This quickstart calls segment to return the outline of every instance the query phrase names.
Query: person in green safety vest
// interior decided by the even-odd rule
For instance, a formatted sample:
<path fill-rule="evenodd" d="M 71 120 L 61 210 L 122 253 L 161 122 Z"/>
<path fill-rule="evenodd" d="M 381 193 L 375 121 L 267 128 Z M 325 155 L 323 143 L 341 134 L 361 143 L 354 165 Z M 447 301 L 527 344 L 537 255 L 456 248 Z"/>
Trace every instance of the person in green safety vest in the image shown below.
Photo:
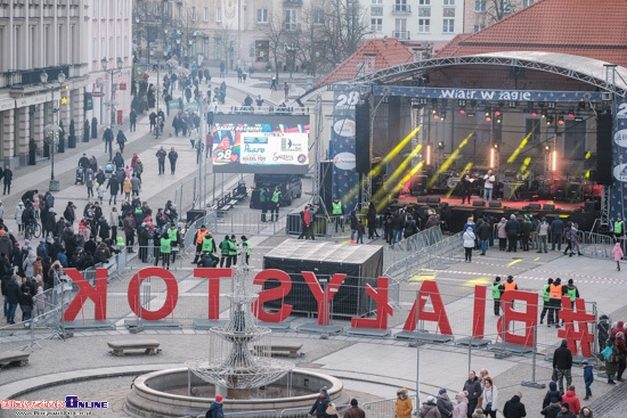
<path fill-rule="evenodd" d="M 494 304 L 494 316 L 500 316 L 500 301 L 502 294 L 502 290 L 503 290 L 500 276 L 496 276 L 496 277 L 491 287 L 492 296 Z"/>
<path fill-rule="evenodd" d="M 259 202 L 262 212 L 261 216 L 261 220 L 262 222 L 266 222 L 267 220 L 268 200 L 268 195 L 269 193 L 266 187 L 260 187 L 259 192 Z"/>
<path fill-rule="evenodd" d="M 224 267 L 225 261 L 226 263 L 226 267 L 230 267 L 229 249 L 230 247 L 229 241 L 229 237 L 227 234 L 222 242 L 221 240 L 219 247 L 220 249 L 220 261 L 219 263 L 220 267 Z"/>
<path fill-rule="evenodd" d="M 236 239 L 235 235 L 231 235 L 231 236 L 228 243 L 228 256 L 227 267 L 235 267 L 237 264 L 237 255 L 239 251 L 239 246 Z"/>
<path fill-rule="evenodd" d="M 117 245 L 120 249 L 124 247 L 125 247 L 125 243 L 124 238 L 123 236 L 116 236 L 116 247 Z"/>
<path fill-rule="evenodd" d="M 177 252 L 179 251 L 180 238 L 180 234 L 178 229 L 174 223 L 171 223 L 166 232 L 166 233 L 170 239 L 171 243 L 172 250 L 171 255 L 171 262 L 175 264 Z"/>
<path fill-rule="evenodd" d="M 547 313 L 551 311 L 552 307 L 550 297 L 550 287 L 553 282 L 553 278 L 549 278 L 547 282 L 543 287 L 542 291 L 543 307 L 540 318 L 540 324 L 543 324 L 544 319 Z M 547 322 L 549 326 L 552 324 L 553 315 L 550 314 Z"/>
<path fill-rule="evenodd" d="M 203 255 L 208 254 L 214 253 L 216 250 L 216 246 L 213 238 L 211 234 L 211 233 L 208 232 L 204 237 L 202 243 L 201 250 Z"/>
<path fill-rule="evenodd" d="M 244 270 L 249 270 L 249 262 L 250 258 L 252 255 L 252 245 L 248 239 L 245 235 L 241 235 L 241 244 L 242 252 L 244 255 Z"/>
<path fill-rule="evenodd" d="M 271 199 L 271 221 L 278 221 L 279 217 L 279 209 L 282 196 L 281 189 L 280 191 L 280 186 L 276 186 L 274 191 L 273 192 L 270 201 Z"/>
<path fill-rule="evenodd" d="M 569 279 L 566 286 L 563 287 L 563 295 L 568 296 L 571 302 L 571 307 L 574 309 L 575 300 L 580 297 L 580 295 L 578 289 L 574 284 L 574 283 L 573 279 Z"/>
<path fill-rule="evenodd" d="M 332 201 L 332 215 L 334 219 L 335 223 L 335 233 L 339 233 L 338 232 L 341 227 L 342 232 L 344 232 L 344 207 L 337 197 Z"/>
<path fill-rule="evenodd" d="M 619 214 L 618 216 L 617 214 L 617 218 L 613 223 L 613 227 L 612 231 L 614 235 L 615 238 L 617 238 L 624 235 L 625 232 L 624 227 L 624 221 L 622 217 L 623 216 Z"/>
<path fill-rule="evenodd" d="M 169 270 L 170 266 L 170 255 L 172 251 L 171 240 L 167 232 L 164 232 L 160 239 L 160 256 L 162 260 L 162 266 Z M 156 261 L 158 264 L 158 259 Z"/>

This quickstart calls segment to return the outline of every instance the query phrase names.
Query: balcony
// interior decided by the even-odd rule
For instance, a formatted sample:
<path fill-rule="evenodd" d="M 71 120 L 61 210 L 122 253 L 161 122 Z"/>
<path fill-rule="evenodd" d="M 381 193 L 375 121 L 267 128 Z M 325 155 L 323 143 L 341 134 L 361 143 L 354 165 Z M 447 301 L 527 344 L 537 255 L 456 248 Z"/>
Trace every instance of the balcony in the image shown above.
<path fill-rule="evenodd" d="M 50 67 L 27 70 L 8 71 L 3 74 L 6 81 L 6 86 L 13 87 L 26 87 L 41 84 L 40 74 L 45 70 L 50 80 L 56 80 L 61 70 L 65 74 L 66 78 L 71 76 L 70 71 L 70 66 L 67 65 L 63 66 Z"/>
<path fill-rule="evenodd" d="M 408 31 L 394 31 L 392 35 L 395 38 L 401 41 L 405 41 L 410 40 L 410 32 Z"/>
<path fill-rule="evenodd" d="M 411 13 L 411 9 L 410 5 L 404 4 L 393 4 L 392 14 L 399 14 L 404 15 L 409 14 Z"/>

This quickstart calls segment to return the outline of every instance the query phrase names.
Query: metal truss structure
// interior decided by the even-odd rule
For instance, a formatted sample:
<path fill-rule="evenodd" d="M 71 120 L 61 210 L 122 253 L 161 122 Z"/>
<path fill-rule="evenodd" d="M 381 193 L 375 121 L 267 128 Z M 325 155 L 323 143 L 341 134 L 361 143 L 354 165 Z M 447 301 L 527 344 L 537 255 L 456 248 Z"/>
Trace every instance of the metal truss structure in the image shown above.
<path fill-rule="evenodd" d="M 627 83 L 620 77 L 621 83 L 609 83 L 604 76 L 603 63 L 599 61 L 581 57 L 583 63 L 576 69 L 573 62 L 568 63 L 565 59 L 561 60 L 539 60 L 531 53 L 522 52 L 518 55 L 530 54 L 530 59 L 521 58 L 506 54 L 486 54 L 471 56 L 448 57 L 434 58 L 388 68 L 356 79 L 352 83 L 361 84 L 388 84 L 404 80 L 427 73 L 431 70 L 462 65 L 491 65 L 524 68 L 548 73 L 574 79 L 621 97 L 627 96 Z M 583 71 L 589 68 L 590 61 L 594 62 L 598 68 L 593 69 L 597 71 Z M 559 54 L 552 54 L 561 58 L 569 56 Z"/>

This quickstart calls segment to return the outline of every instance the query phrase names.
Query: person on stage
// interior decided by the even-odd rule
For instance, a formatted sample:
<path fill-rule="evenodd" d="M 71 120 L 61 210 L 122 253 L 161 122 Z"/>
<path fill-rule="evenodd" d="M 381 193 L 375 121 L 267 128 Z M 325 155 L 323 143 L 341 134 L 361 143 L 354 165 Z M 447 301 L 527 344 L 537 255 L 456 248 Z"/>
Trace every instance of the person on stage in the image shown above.
<path fill-rule="evenodd" d="M 483 176 L 484 182 L 484 188 L 483 192 L 485 201 L 489 202 L 492 200 L 493 194 L 494 184 L 496 180 L 495 176 L 492 169 L 489 169 L 487 173 Z"/>
<path fill-rule="evenodd" d="M 470 169 L 464 175 L 461 182 L 462 184 L 462 206 L 467 198 L 468 200 L 468 204 L 472 203 L 471 202 L 472 186 L 475 180 Z"/>

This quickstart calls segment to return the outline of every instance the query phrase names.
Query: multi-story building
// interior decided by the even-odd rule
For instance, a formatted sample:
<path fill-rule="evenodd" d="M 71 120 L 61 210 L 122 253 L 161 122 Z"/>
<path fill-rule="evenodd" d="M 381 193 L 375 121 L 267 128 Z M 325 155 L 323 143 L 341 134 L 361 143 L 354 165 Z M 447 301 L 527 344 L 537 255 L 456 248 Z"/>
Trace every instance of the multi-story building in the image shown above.
<path fill-rule="evenodd" d="M 493 24 L 507 16 L 531 5 L 538 0 L 465 0 L 464 10 L 463 31 L 465 33 L 477 32 Z"/>
<path fill-rule="evenodd" d="M 84 40 L 88 43 L 87 67 L 89 74 L 89 82 L 86 90 L 92 97 L 93 109 L 85 111 L 89 119 L 95 117 L 101 125 L 114 125 L 123 123 L 129 115 L 131 103 L 132 57 L 132 0 L 86 0 L 89 5 L 89 16 L 88 33 Z"/>
<path fill-rule="evenodd" d="M 88 8 L 86 2 L 77 0 L 44 0 L 40 1 L 26 0 L 17 1 L 0 0 L 0 157 L 5 165 L 26 163 L 29 150 L 34 144 L 39 152 L 44 148 L 45 128 L 53 123 L 53 118 L 63 123 L 66 133 L 71 120 L 75 121 L 77 135 L 80 139 L 84 118 L 84 89 L 87 84 L 88 72 L 88 46 L 84 41 L 88 32 Z"/>

